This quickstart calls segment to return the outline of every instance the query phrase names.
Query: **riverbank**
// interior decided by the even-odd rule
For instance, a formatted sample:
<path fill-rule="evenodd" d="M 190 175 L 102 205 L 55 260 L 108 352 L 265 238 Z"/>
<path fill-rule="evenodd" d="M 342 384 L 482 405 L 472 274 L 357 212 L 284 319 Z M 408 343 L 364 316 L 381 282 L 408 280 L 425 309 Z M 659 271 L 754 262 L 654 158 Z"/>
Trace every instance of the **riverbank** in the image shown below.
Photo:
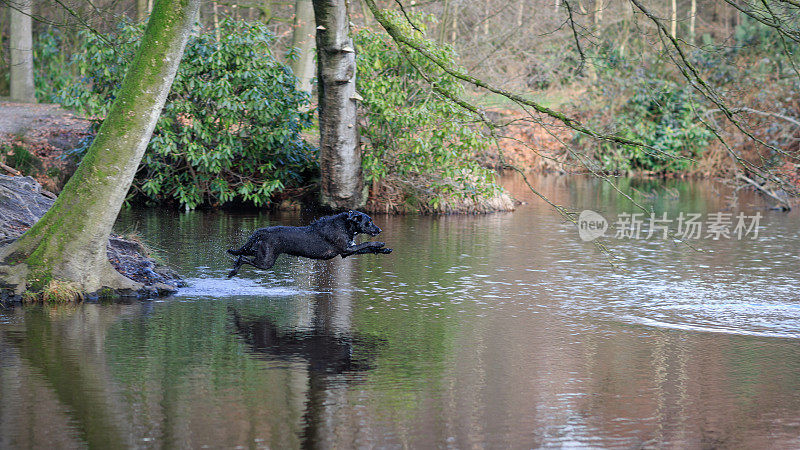
<path fill-rule="evenodd" d="M 0 175 L 0 254 L 4 247 L 11 244 L 41 218 L 54 203 L 55 195 L 45 189 L 33 178 Z M 140 292 L 132 293 L 139 297 L 158 297 L 172 294 L 184 284 L 181 278 L 175 271 L 153 259 L 147 248 L 140 240 L 111 235 L 107 249 L 107 255 L 112 266 L 121 274 L 144 285 Z M 14 274 L 18 271 L 9 266 L 0 265 L 0 302 L 31 300 L 42 300 L 46 295 L 26 295 L 26 286 L 15 280 Z M 52 285 L 49 290 L 65 290 L 67 286 Z"/>
<path fill-rule="evenodd" d="M 71 156 L 71 152 L 85 144 L 93 136 L 92 119 L 82 117 L 53 104 L 31 104 L 0 102 L 0 173 L 30 176 L 43 186 L 45 192 L 58 193 L 76 168 L 77 159 Z M 497 122 L 509 124 L 499 132 L 499 146 L 493 145 L 486 152 L 475 156 L 481 165 L 499 172 L 509 164 L 527 173 L 587 174 L 587 169 L 577 162 L 576 151 L 582 152 L 585 158 L 592 155 L 591 142 L 575 142 L 575 132 L 552 119 L 537 121 L 520 112 L 500 107 L 489 107 L 486 112 Z M 365 211 L 395 214 L 476 214 L 515 210 L 515 200 L 502 190 L 492 197 L 443 198 L 431 201 L 436 196 L 426 191 L 424 180 L 395 179 L 390 177 L 372 185 Z M 680 172 L 660 173 L 649 171 L 628 172 L 623 175 L 638 177 L 701 178 L 723 178 L 750 190 L 759 188 L 741 181 L 740 170 L 719 142 L 712 142 L 693 167 Z M 784 180 L 785 186 L 769 185 L 765 189 L 786 198 L 788 203 L 797 204 L 790 191 L 800 191 L 800 164 L 788 160 L 776 166 L 775 173 Z M 277 195 L 274 207 L 281 209 L 297 209 L 314 197 L 310 186 Z M 742 153 L 744 160 L 754 163 L 763 157 L 751 146 L 743 146 Z M 314 146 L 316 136 L 307 133 L 303 138 Z M 768 141 L 769 135 L 758 136 Z M 762 182 L 751 174 L 745 174 Z"/>

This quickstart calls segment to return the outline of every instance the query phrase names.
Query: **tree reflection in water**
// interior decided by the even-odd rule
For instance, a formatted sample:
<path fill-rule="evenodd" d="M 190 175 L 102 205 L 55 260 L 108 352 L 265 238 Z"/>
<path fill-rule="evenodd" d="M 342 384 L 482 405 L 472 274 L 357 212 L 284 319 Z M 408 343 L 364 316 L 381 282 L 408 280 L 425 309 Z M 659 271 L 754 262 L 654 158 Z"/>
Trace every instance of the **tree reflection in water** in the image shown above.
<path fill-rule="evenodd" d="M 301 437 L 304 448 L 313 447 L 322 440 L 318 427 L 335 411 L 328 411 L 334 407 L 325 399 L 344 395 L 349 385 L 359 379 L 353 374 L 374 369 L 375 356 L 381 342 L 379 338 L 367 336 L 351 331 L 350 320 L 353 291 L 350 284 L 353 260 L 343 259 L 330 262 L 315 262 L 312 284 L 315 293 L 310 301 L 313 313 L 308 326 L 296 328 L 280 327 L 270 315 L 244 315 L 234 306 L 227 306 L 233 321 L 236 334 L 240 336 L 254 354 L 271 361 L 303 362 L 307 365 L 308 377 L 308 389 Z"/>

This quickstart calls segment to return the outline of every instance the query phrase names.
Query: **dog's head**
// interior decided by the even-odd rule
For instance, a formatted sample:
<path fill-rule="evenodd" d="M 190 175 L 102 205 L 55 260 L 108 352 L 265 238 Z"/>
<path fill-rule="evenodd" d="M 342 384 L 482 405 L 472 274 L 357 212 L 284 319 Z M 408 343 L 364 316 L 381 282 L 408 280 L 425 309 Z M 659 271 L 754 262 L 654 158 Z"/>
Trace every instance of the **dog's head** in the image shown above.
<path fill-rule="evenodd" d="M 357 234 L 368 234 L 371 236 L 377 236 L 382 230 L 374 224 L 370 216 L 360 212 L 352 210 L 346 213 L 346 219 L 350 225 L 352 230 Z"/>

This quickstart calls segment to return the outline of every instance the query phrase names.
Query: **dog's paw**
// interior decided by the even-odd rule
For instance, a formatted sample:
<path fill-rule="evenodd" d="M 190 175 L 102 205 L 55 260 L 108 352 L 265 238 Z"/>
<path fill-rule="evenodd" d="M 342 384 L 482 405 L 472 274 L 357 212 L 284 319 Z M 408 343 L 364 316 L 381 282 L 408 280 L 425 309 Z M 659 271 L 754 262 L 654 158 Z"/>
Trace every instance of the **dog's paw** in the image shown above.
<path fill-rule="evenodd" d="M 376 248 L 380 248 L 385 246 L 386 245 L 384 242 L 376 241 L 372 241 L 370 246 Z"/>
<path fill-rule="evenodd" d="M 393 249 L 389 248 L 383 248 L 379 249 L 380 254 L 381 253 L 386 254 L 392 253 Z"/>
<path fill-rule="evenodd" d="M 229 279 L 236 275 L 238 271 L 236 270 L 231 270 L 227 276 L 228 280 Z"/>

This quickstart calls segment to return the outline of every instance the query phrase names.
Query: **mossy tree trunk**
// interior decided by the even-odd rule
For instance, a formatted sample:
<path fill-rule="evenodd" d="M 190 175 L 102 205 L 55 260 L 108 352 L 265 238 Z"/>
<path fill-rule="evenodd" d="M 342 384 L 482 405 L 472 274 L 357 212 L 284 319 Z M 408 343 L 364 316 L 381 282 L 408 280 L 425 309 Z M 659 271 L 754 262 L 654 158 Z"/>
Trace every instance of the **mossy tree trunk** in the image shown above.
<path fill-rule="evenodd" d="M 346 0 L 312 0 L 317 27 L 316 39 L 318 60 L 318 72 L 321 190 L 321 201 L 323 205 L 336 209 L 357 208 L 365 204 L 366 199 L 361 168 L 361 157 L 358 141 L 356 102 L 356 63 L 354 46 L 350 33 L 349 17 Z"/>
<path fill-rule="evenodd" d="M 44 217 L 14 243 L 2 249 L 1 259 L 8 265 L 4 270 L 7 279 L 14 277 L 24 282 L 29 290 L 37 291 L 52 279 L 77 283 L 85 293 L 94 293 L 108 288 L 123 294 L 138 290 L 143 286 L 119 274 L 109 263 L 106 253 L 108 238 L 146 148 L 174 78 L 191 30 L 196 20 L 200 0 L 156 0 L 137 54 L 131 63 L 118 94 L 92 145 L 75 173 L 66 185 L 53 206 Z M 17 291 L 23 288 L 16 282 Z"/>

